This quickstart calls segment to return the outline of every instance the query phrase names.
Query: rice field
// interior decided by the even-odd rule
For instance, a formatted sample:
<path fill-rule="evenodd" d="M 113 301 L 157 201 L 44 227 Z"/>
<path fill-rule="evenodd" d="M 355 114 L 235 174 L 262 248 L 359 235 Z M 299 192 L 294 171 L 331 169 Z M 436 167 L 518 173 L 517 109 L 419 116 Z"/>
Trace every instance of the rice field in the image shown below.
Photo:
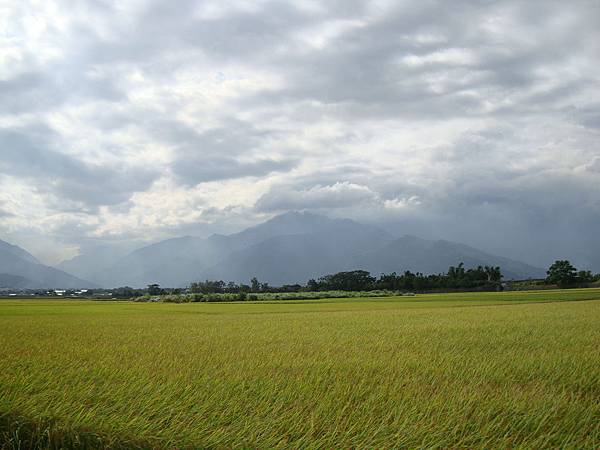
<path fill-rule="evenodd" d="M 361 298 L 294 301 L 183 304 L 52 300 L 0 300 L 0 449 L 56 448 L 482 448 L 600 448 L 600 289 L 557 291 L 418 295 L 414 297 Z"/>

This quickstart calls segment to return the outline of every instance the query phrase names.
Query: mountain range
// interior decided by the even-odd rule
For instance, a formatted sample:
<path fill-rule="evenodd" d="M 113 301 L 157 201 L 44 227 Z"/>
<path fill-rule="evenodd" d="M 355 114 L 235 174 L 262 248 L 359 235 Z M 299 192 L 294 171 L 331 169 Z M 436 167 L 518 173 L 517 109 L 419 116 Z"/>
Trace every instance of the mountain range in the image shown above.
<path fill-rule="evenodd" d="M 374 226 L 366 225 L 347 219 L 334 219 L 310 213 L 290 212 L 275 217 L 261 224 L 231 235 L 216 234 L 206 238 L 188 236 L 170 239 L 146 246 L 124 255 L 107 252 L 80 256 L 60 264 L 58 268 L 102 286 L 109 287 L 124 286 L 143 287 L 151 283 L 158 283 L 162 286 L 183 287 L 193 281 L 215 279 L 247 283 L 253 276 L 272 285 L 304 283 L 309 279 L 344 270 L 363 269 L 375 274 L 408 271 L 428 273 L 446 272 L 449 266 L 464 262 L 466 267 L 481 265 L 500 266 L 506 280 L 544 277 L 544 270 L 517 261 L 487 253 L 466 245 L 442 240 L 427 240 L 412 236 L 397 237 Z"/>
<path fill-rule="evenodd" d="M 70 289 L 86 287 L 93 287 L 94 283 L 80 279 L 61 270 L 41 264 L 35 257 L 26 251 L 19 247 L 0 240 L 0 289 L 4 288 L 21 289 L 46 289 L 63 288 Z"/>
<path fill-rule="evenodd" d="M 467 268 L 482 265 L 500 266 L 505 279 L 539 278 L 544 276 L 544 270 L 510 259 L 490 254 L 463 244 L 441 240 L 427 240 L 408 235 L 399 237 L 374 226 L 362 224 L 348 219 L 334 219 L 310 213 L 290 212 L 275 217 L 263 223 L 231 235 L 215 234 L 207 238 L 187 236 L 165 240 L 127 253 L 112 249 L 103 249 L 65 261 L 55 268 L 44 265 L 24 249 L 0 240 L 0 289 L 15 288 L 20 289 L 110 287 L 124 286 L 143 287 L 154 282 L 166 287 L 184 287 L 195 281 L 210 279 L 248 283 L 253 276 L 272 285 L 303 283 L 310 279 L 345 270 L 363 269 L 375 274 L 408 271 L 427 273 L 445 273 L 449 266 L 463 262 Z"/>

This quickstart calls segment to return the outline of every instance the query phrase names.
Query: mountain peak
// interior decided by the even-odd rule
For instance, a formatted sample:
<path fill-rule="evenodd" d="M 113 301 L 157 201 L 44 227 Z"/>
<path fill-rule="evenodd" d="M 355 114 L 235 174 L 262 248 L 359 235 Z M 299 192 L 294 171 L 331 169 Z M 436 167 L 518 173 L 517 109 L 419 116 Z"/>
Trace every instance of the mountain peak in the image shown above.
<path fill-rule="evenodd" d="M 326 216 L 312 213 L 305 211 L 296 211 L 292 210 L 273 217 L 263 224 L 274 223 L 327 223 L 333 220 Z"/>
<path fill-rule="evenodd" d="M 244 243 L 245 245 L 258 242 L 272 236 L 301 234 L 318 232 L 320 230 L 331 226 L 334 221 L 328 217 L 307 212 L 291 211 L 275 216 L 264 222 L 232 235 L 230 237 Z"/>
<path fill-rule="evenodd" d="M 79 279 L 67 273 L 57 269 L 43 265 L 29 253 L 19 247 L 0 240 L 0 272 L 2 275 L 2 283 L 4 287 L 17 288 L 70 288 L 93 287 L 93 284 L 87 281 Z"/>
<path fill-rule="evenodd" d="M 38 260 L 32 255 L 28 252 L 22 248 L 16 245 L 14 245 L 0 239 L 0 251 L 9 253 L 19 258 L 34 264 L 41 264 L 39 260 Z"/>

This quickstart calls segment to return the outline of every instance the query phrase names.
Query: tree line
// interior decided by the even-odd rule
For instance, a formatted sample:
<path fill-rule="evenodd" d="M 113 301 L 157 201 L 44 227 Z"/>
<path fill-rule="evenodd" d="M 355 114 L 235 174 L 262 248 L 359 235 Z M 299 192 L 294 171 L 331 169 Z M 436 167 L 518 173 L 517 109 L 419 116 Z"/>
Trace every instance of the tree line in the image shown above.
<path fill-rule="evenodd" d="M 211 280 L 193 282 L 187 289 L 165 289 L 156 284 L 151 284 L 145 289 L 136 289 L 129 287 L 121 287 L 112 290 L 113 297 L 127 298 L 145 295 L 180 294 L 185 292 L 197 294 L 242 294 L 341 291 L 357 292 L 362 291 L 394 291 L 415 292 L 461 290 L 495 291 L 503 289 L 502 281 L 503 277 L 500 267 L 486 266 L 479 266 L 475 268 L 466 268 L 462 262 L 458 266 L 450 266 L 446 273 L 428 275 L 418 272 L 405 271 L 401 273 L 392 272 L 375 277 L 370 272 L 363 270 L 344 271 L 309 280 L 304 284 L 287 284 L 280 286 L 273 286 L 268 283 L 259 281 L 256 277 L 252 278 L 249 284 Z M 579 271 L 567 260 L 557 260 L 547 269 L 547 276 L 542 283 L 563 288 L 570 287 L 581 287 L 600 281 L 600 274 L 595 275 L 588 271 Z"/>
<path fill-rule="evenodd" d="M 394 273 L 382 274 L 378 277 L 372 276 L 370 272 L 363 270 L 344 271 L 309 280 L 306 284 L 289 284 L 276 287 L 262 282 L 255 278 L 248 284 L 210 280 L 195 282 L 190 285 L 189 289 L 190 293 L 268 293 L 307 292 L 330 291 L 365 291 L 378 290 L 417 291 L 447 289 L 463 289 L 496 290 L 501 289 L 501 283 L 502 275 L 499 267 L 481 266 L 467 270 L 461 262 L 458 266 L 451 266 L 446 274 L 428 275 L 406 271 L 401 274 Z"/>

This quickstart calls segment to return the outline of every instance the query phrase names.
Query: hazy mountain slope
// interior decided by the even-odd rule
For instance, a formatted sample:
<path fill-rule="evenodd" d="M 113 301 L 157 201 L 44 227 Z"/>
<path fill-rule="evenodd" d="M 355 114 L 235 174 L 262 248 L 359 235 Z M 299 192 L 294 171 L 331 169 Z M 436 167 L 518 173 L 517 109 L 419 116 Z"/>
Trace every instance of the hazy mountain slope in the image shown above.
<path fill-rule="evenodd" d="M 222 258 L 226 257 L 233 249 L 230 245 L 228 240 L 218 236 L 203 239 L 188 236 L 166 240 L 137 250 L 124 257 L 107 269 L 94 276 L 93 280 L 105 286 L 113 287 L 127 285 L 137 287 L 143 287 L 148 284 L 156 282 L 164 286 L 185 286 L 191 280 L 196 280 L 201 272 L 208 267 L 215 264 Z"/>
<path fill-rule="evenodd" d="M 461 261 L 468 267 L 475 267 L 479 265 L 485 265 L 500 266 L 505 279 L 533 278 L 546 276 L 543 270 L 511 259 L 489 254 L 469 246 L 463 244 L 440 240 L 434 241 L 422 239 L 412 236 L 404 236 L 383 247 L 361 255 L 355 260 L 355 264 L 361 264 L 366 267 L 374 274 L 393 272 L 402 272 L 406 270 L 428 274 L 446 272 L 450 265 L 458 265 Z"/>
<path fill-rule="evenodd" d="M 34 289 L 38 287 L 35 282 L 21 276 L 8 274 L 0 273 L 0 289 Z"/>
<path fill-rule="evenodd" d="M 69 289 L 74 288 L 93 287 L 93 283 L 80 279 L 60 270 L 34 262 L 30 259 L 36 260 L 24 250 L 17 247 L 18 251 L 12 245 L 0 240 L 0 273 L 24 278 L 28 280 L 28 288 L 65 288 Z M 19 288 L 22 286 L 5 286 Z"/>
<path fill-rule="evenodd" d="M 247 283 L 254 276 L 273 285 L 303 283 L 310 279 L 334 272 L 359 268 L 353 262 L 358 255 L 372 248 L 378 248 L 390 242 L 392 237 L 378 229 L 361 225 L 351 221 L 336 221 L 336 225 L 333 229 L 326 226 L 323 232 L 278 236 L 266 240 L 234 253 L 217 265 L 204 272 L 201 278 L 230 280 Z"/>
<path fill-rule="evenodd" d="M 39 260 L 38 260 L 32 255 L 21 247 L 14 245 L 4 241 L 0 240 L 0 254 L 5 253 L 10 253 L 19 258 L 34 264 L 41 264 Z"/>
<path fill-rule="evenodd" d="M 79 255 L 69 260 L 64 261 L 57 265 L 57 268 L 71 274 L 83 279 L 92 279 L 98 273 L 114 264 L 126 255 L 128 252 L 123 250 L 105 247 L 106 248 L 96 248 L 88 253 Z"/>
<path fill-rule="evenodd" d="M 341 236 L 348 236 L 345 246 L 354 245 L 353 250 L 343 257 L 368 249 L 373 244 L 372 239 L 376 239 L 376 245 L 390 241 L 394 238 L 385 232 L 374 227 L 358 224 L 350 220 L 334 219 L 307 213 L 292 212 L 278 216 L 266 222 L 229 236 L 215 234 L 208 238 L 185 237 L 166 240 L 134 251 L 106 269 L 90 277 L 95 282 L 108 287 L 126 285 L 142 287 L 155 282 L 165 286 L 185 286 L 193 281 L 205 279 L 209 274 L 222 273 L 225 280 L 237 280 L 236 271 L 245 277 L 245 271 L 235 268 L 235 262 L 245 253 L 235 253 L 269 240 L 281 236 L 305 234 L 311 235 L 324 234 L 330 236 L 322 239 L 326 244 L 338 242 Z M 301 277 L 307 272 L 292 264 L 303 248 L 290 244 L 284 256 L 286 271 L 291 273 L 299 271 Z M 265 260 L 262 273 L 278 269 L 282 261 L 270 266 L 266 263 L 270 251 L 274 255 L 276 248 L 266 251 L 264 245 L 257 250 Z M 323 254 L 321 259 L 334 259 L 340 251 L 329 245 L 330 256 Z M 231 271 L 222 270 L 221 267 L 231 267 Z M 249 278 L 239 278 L 240 281 L 248 282 Z M 316 239 L 317 243 L 322 246 L 321 239 Z M 207 270 L 212 267 L 220 267 L 211 271 Z"/>
<path fill-rule="evenodd" d="M 304 212 L 289 212 L 274 217 L 268 221 L 231 235 L 226 236 L 235 247 L 240 248 L 244 248 L 261 242 L 276 236 L 332 232 L 340 228 L 351 226 L 357 223 L 347 219 L 332 219 L 325 216 Z M 360 227 L 376 229 L 377 228 L 364 225 Z M 378 231 L 385 234 L 382 230 Z"/>
<path fill-rule="evenodd" d="M 398 239 L 376 227 L 362 224 L 346 219 L 333 219 L 309 213 L 290 212 L 273 218 L 261 224 L 228 236 L 216 234 L 208 238 L 185 237 L 166 240 L 134 251 L 93 276 L 92 281 L 107 287 L 126 285 L 140 288 L 154 282 L 169 287 L 184 287 L 194 280 L 217 279 L 247 283 L 254 276 L 273 285 L 299 282 L 303 283 L 312 278 L 343 270 L 366 269 L 377 275 L 383 272 L 410 270 L 426 273 L 446 272 L 449 266 L 464 262 L 467 267 L 482 265 L 500 265 L 506 278 L 519 278 L 543 276 L 543 271 L 519 262 L 489 254 L 465 245 L 444 241 L 429 241 L 409 236 Z"/>

